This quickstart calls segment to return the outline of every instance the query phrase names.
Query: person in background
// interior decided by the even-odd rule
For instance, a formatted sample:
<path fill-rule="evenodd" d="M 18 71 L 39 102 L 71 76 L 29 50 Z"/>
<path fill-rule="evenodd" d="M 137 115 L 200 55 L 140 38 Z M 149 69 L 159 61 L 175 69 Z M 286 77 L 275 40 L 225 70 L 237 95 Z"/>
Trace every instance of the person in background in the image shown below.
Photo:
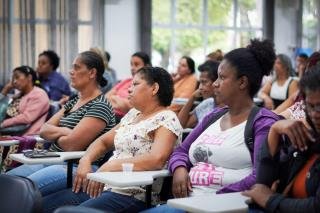
<path fill-rule="evenodd" d="M 103 60 L 98 54 L 91 51 L 86 51 L 77 55 L 70 71 L 70 76 L 71 86 L 77 90 L 78 94 L 69 100 L 60 111 L 59 111 L 43 125 L 40 132 L 40 136 L 46 140 L 53 142 L 49 148 L 49 151 L 59 152 L 68 151 L 84 151 L 95 139 L 115 126 L 115 117 L 110 103 L 105 98 L 100 89 L 100 86 L 105 86 L 107 82 L 103 77 L 104 67 Z M 46 195 L 66 187 L 66 169 L 67 165 L 53 165 L 35 164 L 33 165 L 23 165 L 7 172 L 6 174 L 27 177 L 33 181 L 38 187 L 42 195 Z"/>
<path fill-rule="evenodd" d="M 95 47 L 93 47 L 89 49 L 89 50 L 94 52 L 100 55 L 104 62 L 104 66 L 105 70 L 103 74 L 103 76 L 107 81 L 108 82 L 106 86 L 102 87 L 101 88 L 102 93 L 104 94 L 110 90 L 116 84 L 116 80 L 114 78 L 112 74 L 108 69 L 108 61 L 106 57 L 105 52 L 100 49 L 101 48 Z"/>
<path fill-rule="evenodd" d="M 200 73 L 199 82 L 200 82 L 199 87 L 192 95 L 189 99 L 187 103 L 183 106 L 178 115 L 178 117 L 183 128 L 193 128 L 197 123 L 201 121 L 206 114 L 213 110 L 213 107 L 223 105 L 215 97 L 214 93 L 214 89 L 213 82 L 218 78 L 218 74 L 217 74 L 219 63 L 214 61 L 209 60 L 204 63 L 198 67 Z M 192 110 L 195 100 L 201 97 L 204 99 L 201 103 Z"/>
<path fill-rule="evenodd" d="M 216 61 L 217 62 L 221 62 L 223 59 L 224 54 L 223 53 L 220 49 L 218 49 L 215 51 L 210 53 L 206 56 L 206 60 Z"/>
<path fill-rule="evenodd" d="M 43 199 L 44 212 L 52 212 L 56 208 L 63 205 L 79 205 L 94 208 L 109 212 L 138 212 L 146 208 L 145 200 L 145 190 L 141 187 L 115 187 L 107 184 L 105 190 L 103 184 L 93 181 L 87 179 L 87 174 L 92 172 L 91 164 L 102 155 L 115 146 L 114 155 L 96 171 L 103 172 L 122 171 L 122 163 L 133 163 L 133 171 L 139 171 L 160 170 L 166 167 L 167 160 L 175 146 L 181 143 L 181 138 L 182 128 L 175 113 L 166 108 L 171 102 L 173 95 L 173 83 L 170 74 L 162 68 L 156 67 L 143 67 L 134 75 L 133 82 L 129 90 L 129 101 L 133 107 L 121 120 L 119 124 L 110 131 L 100 137 L 91 144 L 87 150 L 84 156 L 80 159 L 79 164 L 74 182 L 73 191 L 70 189 L 63 190 L 45 197 Z M 152 200 L 156 205 L 163 180 L 159 179 L 152 185 Z"/>
<path fill-rule="evenodd" d="M 49 100 L 48 96 L 45 91 L 37 86 L 37 76 L 35 71 L 31 67 L 27 66 L 21 66 L 13 69 L 13 76 L 11 81 L 5 85 L 1 92 L 2 95 L 7 95 L 9 91 L 13 88 L 17 89 L 19 93 L 13 96 L 12 100 L 9 104 L 7 110 L 7 115 L 5 120 L 1 123 L 0 128 L 10 127 L 15 125 L 22 124 L 30 125 L 27 130 L 22 134 L 26 135 L 30 135 L 39 134 L 41 126 L 45 123 L 49 107 Z"/>
<path fill-rule="evenodd" d="M 132 83 L 133 78 L 139 69 L 145 66 L 151 66 L 151 63 L 149 55 L 143 52 L 135 52 L 131 57 L 130 63 L 131 67 L 131 73 L 132 77 L 129 78 L 121 81 L 114 86 L 110 91 L 106 93 L 106 97 L 110 102 L 114 110 L 115 115 L 116 117 L 117 123 L 119 123 L 121 118 L 131 109 L 131 106 L 129 102 L 128 97 L 129 95 L 128 90 Z"/>
<path fill-rule="evenodd" d="M 178 65 L 177 72 L 172 74 L 172 76 L 174 84 L 174 99 L 181 98 L 187 99 L 190 98 L 195 91 L 198 83 L 195 74 L 195 63 L 193 59 L 187 56 L 183 56 L 180 60 Z M 169 108 L 177 114 L 178 114 L 181 109 L 184 105 L 172 103 Z"/>
<path fill-rule="evenodd" d="M 253 186 L 251 190 L 245 191 L 242 194 L 251 198 L 259 207 L 251 205 L 249 212 L 299 213 L 304 212 L 316 213 L 320 212 L 320 157 L 320 67 L 318 65 L 315 70 L 306 72 L 300 80 L 300 88 L 305 104 L 305 110 L 307 121 L 307 125 L 300 120 L 285 120 L 279 121 L 272 125 L 266 142 L 263 146 L 260 155 L 259 166 L 257 174 L 257 184 Z"/>
<path fill-rule="evenodd" d="M 277 58 L 274 66 L 275 74 L 274 80 L 269 81 L 263 86 L 258 95 L 259 98 L 263 100 L 265 107 L 272 110 L 277 108 L 284 101 L 298 90 L 298 81 L 294 79 L 291 75 L 292 71 L 292 66 L 291 61 L 289 57 L 283 54 L 278 54 Z"/>
<path fill-rule="evenodd" d="M 111 58 L 111 54 L 110 56 L 109 52 L 105 51 L 105 56 L 107 60 L 107 64 L 106 69 L 110 72 L 112 76 L 116 83 L 118 81 L 117 76 L 117 74 L 115 70 L 109 66 L 109 65 Z"/>
<path fill-rule="evenodd" d="M 67 81 L 61 74 L 56 71 L 59 66 L 60 59 L 58 55 L 52 50 L 46 50 L 39 54 L 38 61 L 38 66 L 36 70 L 39 78 L 41 87 L 46 91 L 48 95 L 50 100 L 55 101 L 59 101 L 66 96 L 70 96 L 71 94 L 71 90 Z"/>
<path fill-rule="evenodd" d="M 296 64 L 296 71 L 295 69 L 296 75 L 297 75 L 299 79 L 301 79 L 303 74 L 305 71 L 307 64 L 308 59 L 308 55 L 304 53 L 300 53 L 296 58 L 295 62 Z"/>

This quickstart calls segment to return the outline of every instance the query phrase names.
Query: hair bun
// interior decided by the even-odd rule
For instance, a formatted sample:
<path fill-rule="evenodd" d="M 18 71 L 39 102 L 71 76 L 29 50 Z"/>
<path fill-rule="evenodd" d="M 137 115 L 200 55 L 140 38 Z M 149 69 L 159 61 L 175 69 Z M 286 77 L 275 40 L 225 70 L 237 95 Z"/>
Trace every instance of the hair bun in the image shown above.
<path fill-rule="evenodd" d="M 259 63 L 260 64 L 263 75 L 269 75 L 273 67 L 276 57 L 274 46 L 273 42 L 269 40 L 263 40 L 261 41 L 257 39 L 252 39 L 247 47 L 254 55 L 257 60 Z"/>

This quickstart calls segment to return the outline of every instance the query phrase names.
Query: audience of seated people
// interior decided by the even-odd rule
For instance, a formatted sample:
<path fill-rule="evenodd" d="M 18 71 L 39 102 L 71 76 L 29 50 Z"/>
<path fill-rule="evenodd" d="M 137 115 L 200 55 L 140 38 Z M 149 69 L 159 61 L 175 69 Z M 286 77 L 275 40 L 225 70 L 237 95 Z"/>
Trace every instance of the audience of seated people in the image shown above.
<path fill-rule="evenodd" d="M 320 212 L 320 194 L 319 169 L 320 163 L 319 159 L 320 153 L 320 66 L 320 59 L 314 66 L 312 70 L 307 71 L 300 80 L 300 89 L 305 105 L 307 124 L 305 124 L 301 121 L 297 120 L 284 120 L 276 122 L 271 128 L 266 142 L 262 148 L 257 176 L 257 184 L 253 186 L 251 190 L 243 192 L 243 194 L 250 197 L 259 206 L 251 205 L 249 212 L 274 212 L 281 213 L 288 212 L 292 213 L 305 212 Z"/>
<path fill-rule="evenodd" d="M 108 68 L 108 61 L 106 57 L 106 55 L 104 51 L 97 47 L 93 47 L 89 50 L 95 52 L 100 55 L 101 58 L 103 59 L 105 71 L 104 70 L 103 76 L 107 81 L 107 85 L 101 88 L 102 93 L 104 94 L 110 90 L 116 83 L 116 78 L 115 80 L 114 76 Z"/>
<path fill-rule="evenodd" d="M 275 110 L 274 112 L 283 116 L 284 118 L 289 119 L 304 119 L 305 117 L 305 110 L 304 103 L 302 95 L 299 90 L 297 92 L 292 95 Z M 310 57 L 307 62 L 307 64 L 305 72 L 309 71 L 310 70 L 314 70 L 316 66 L 315 66 L 320 60 L 320 52 L 314 52 Z"/>
<path fill-rule="evenodd" d="M 115 119 L 111 104 L 105 98 L 101 91 L 100 86 L 106 86 L 106 80 L 103 78 L 104 66 L 102 58 L 97 54 L 91 51 L 87 51 L 79 54 L 74 60 L 70 74 L 71 86 L 78 91 L 78 95 L 68 101 L 60 111 L 56 113 L 53 117 L 42 126 L 40 133 L 41 137 L 48 141 L 54 141 L 49 148 L 50 151 L 84 151 L 95 139 L 115 126 Z M 7 172 L 7 174 L 27 177 L 34 181 L 43 195 L 49 194 L 66 187 L 66 165 L 52 165 L 54 166 L 39 164 L 33 165 L 23 165 Z"/>
<path fill-rule="evenodd" d="M 129 95 L 128 90 L 132 83 L 133 78 L 139 69 L 145 66 L 151 66 L 151 63 L 150 58 L 147 53 L 141 52 L 135 52 L 131 57 L 130 63 L 131 67 L 131 73 L 132 77 L 129 78 L 121 81 L 114 86 L 110 91 L 106 93 L 106 97 L 111 104 L 114 110 L 115 115 L 117 120 L 117 123 L 119 123 L 121 118 L 132 108 L 129 102 L 128 97 Z"/>
<path fill-rule="evenodd" d="M 270 81 L 266 82 L 266 83 L 261 90 L 258 95 L 264 102 L 264 106 L 269 109 L 275 109 L 284 101 L 298 90 L 298 81 L 292 78 L 292 74 L 293 70 L 292 68 L 291 59 L 287 56 L 283 54 L 278 54 L 275 62 L 274 69 L 275 73 L 274 74 L 274 78 Z"/>
<path fill-rule="evenodd" d="M 209 60 L 204 63 L 198 67 L 200 73 L 199 80 L 199 87 L 192 95 L 189 99 L 187 103 L 183 106 L 178 115 L 179 120 L 181 124 L 184 128 L 193 128 L 196 124 L 202 120 L 205 115 L 212 111 L 214 107 L 223 105 L 215 96 L 213 82 L 218 78 L 218 74 L 217 74 L 219 63 L 214 61 Z M 193 109 L 194 103 L 198 98 L 203 98 L 203 101 Z"/>
<path fill-rule="evenodd" d="M 58 55 L 53 51 L 51 50 L 47 50 L 39 54 L 38 61 L 38 66 L 36 70 L 39 78 L 41 87 L 46 91 L 48 95 L 50 100 L 55 101 L 59 101 L 65 96 L 69 96 L 71 95 L 71 91 L 69 85 L 69 84 L 63 76 L 58 72 L 57 71 L 58 66 L 59 68 L 60 59 Z"/>
<path fill-rule="evenodd" d="M 180 142 L 181 138 L 182 128 L 175 113 L 167 109 L 171 102 L 173 97 L 173 83 L 170 75 L 166 70 L 156 67 L 142 67 L 134 76 L 132 85 L 129 90 L 129 99 L 130 103 L 133 107 L 121 120 L 120 124 L 94 141 L 87 150 L 84 156 L 80 159 L 79 164 L 74 182 L 73 191 L 67 189 L 44 197 L 43 202 L 44 212 L 51 212 L 56 208 L 62 205 L 74 205 L 81 204 L 81 206 L 91 207 L 110 212 L 138 212 L 145 209 L 146 205 L 144 201 L 145 195 L 145 189 L 138 187 L 132 187 L 120 188 L 107 185 L 104 192 L 104 185 L 97 182 L 87 180 L 86 175 L 92 171 L 91 164 L 103 154 L 115 147 L 114 154 L 110 159 L 97 170 L 97 172 L 114 171 L 122 171 L 122 163 L 134 163 L 133 171 L 137 171 L 160 170 L 166 167 L 166 163 L 173 150 Z M 157 202 L 157 196 L 161 187 L 162 183 L 157 181 L 153 185 L 153 202 Z"/>
<path fill-rule="evenodd" d="M 172 154 L 169 161 L 169 169 L 173 175 L 172 193 L 177 198 L 203 195 L 213 193 L 222 193 L 239 192 L 248 189 L 256 183 L 256 170 L 259 150 L 266 138 L 269 130 L 272 124 L 280 118 L 277 115 L 265 108 L 261 108 L 254 117 L 251 131 L 254 143 L 251 148 L 247 143 L 244 135 L 246 124 L 250 123 L 248 119 L 254 106 L 253 97 L 259 89 L 263 75 L 268 75 L 272 68 L 276 57 L 273 48 L 273 43 L 267 40 L 262 41 L 256 40 L 252 40 L 250 44 L 245 48 L 241 48 L 233 50 L 226 54 L 218 69 L 218 79 L 213 83 L 215 91 L 216 97 L 228 106 L 227 107 L 215 109 L 203 119 L 201 123 L 194 129 L 177 149 Z M 181 210 L 175 209 L 163 204 L 162 206 L 149 210 L 151 212 L 182 212 Z M 226 108 L 227 112 L 217 119 L 214 118 Z"/>
<path fill-rule="evenodd" d="M 196 89 L 197 87 L 197 80 L 195 74 L 195 63 L 193 59 L 187 56 L 183 56 L 180 60 L 178 65 L 177 72 L 172 74 L 172 76 L 174 84 L 174 98 L 186 98 L 186 99 L 190 98 Z M 171 104 L 169 108 L 177 114 L 178 114 L 182 107 L 182 105 L 180 104 Z"/>
<path fill-rule="evenodd" d="M 1 96 L 6 96 L 11 89 L 15 88 L 20 92 L 14 95 L 7 108 L 6 117 L 0 125 L 0 128 L 3 128 L 23 124 L 29 126 L 22 135 L 30 135 L 39 134 L 41 126 L 45 123 L 49 107 L 49 100 L 48 96 L 45 91 L 37 86 L 37 76 L 35 71 L 31 67 L 25 66 L 14 68 L 13 72 L 12 81 L 8 82 L 4 87 L 1 92 Z"/>

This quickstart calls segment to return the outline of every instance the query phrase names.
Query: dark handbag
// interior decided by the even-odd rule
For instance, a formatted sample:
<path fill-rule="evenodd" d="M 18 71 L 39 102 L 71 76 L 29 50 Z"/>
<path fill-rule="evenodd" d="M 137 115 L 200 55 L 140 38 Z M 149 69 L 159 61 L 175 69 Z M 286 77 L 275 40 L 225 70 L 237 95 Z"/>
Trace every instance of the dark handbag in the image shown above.
<path fill-rule="evenodd" d="M 30 126 L 30 124 L 20 124 L 18 125 L 10 126 L 8 127 L 0 128 L 0 135 L 12 135 L 10 136 L 18 135 L 22 135 Z"/>

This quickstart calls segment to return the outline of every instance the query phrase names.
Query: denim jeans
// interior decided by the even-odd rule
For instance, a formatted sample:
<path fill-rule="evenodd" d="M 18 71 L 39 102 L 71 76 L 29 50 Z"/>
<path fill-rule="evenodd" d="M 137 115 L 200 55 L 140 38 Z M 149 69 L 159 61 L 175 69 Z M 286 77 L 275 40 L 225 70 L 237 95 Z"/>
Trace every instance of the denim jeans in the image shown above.
<path fill-rule="evenodd" d="M 7 174 L 12 175 L 27 177 L 33 181 L 38 187 L 42 195 L 45 196 L 52 193 L 59 191 L 66 188 L 67 176 L 67 166 L 65 165 L 51 165 L 37 164 L 35 165 L 23 165 L 9 171 Z M 73 170 L 74 172 L 76 167 L 74 167 Z"/>
<path fill-rule="evenodd" d="M 140 212 L 146 208 L 145 203 L 132 197 L 108 191 L 103 192 L 99 197 L 95 198 L 91 198 L 85 193 L 81 192 L 77 193 L 73 193 L 70 189 L 66 189 L 56 193 L 43 197 L 43 212 L 46 213 L 53 212 L 57 208 L 61 206 L 68 205 L 78 205 L 97 209 L 109 212 L 120 212 L 118 213 L 127 212 L 133 213 L 136 212 Z"/>
<path fill-rule="evenodd" d="M 140 212 L 143 213 L 185 213 L 185 211 L 183 210 L 178 209 L 171 207 L 166 204 L 164 204 L 159 206 Z"/>
<path fill-rule="evenodd" d="M 20 176 L 27 177 L 33 181 L 37 186 L 41 192 L 42 196 L 44 196 L 66 189 L 67 179 L 67 165 L 51 165 L 38 164 L 34 165 L 23 165 L 16 168 L 7 172 L 7 174 Z M 93 165 L 91 170 L 96 171 L 98 167 Z M 75 165 L 73 168 L 74 175 L 77 167 Z"/>

